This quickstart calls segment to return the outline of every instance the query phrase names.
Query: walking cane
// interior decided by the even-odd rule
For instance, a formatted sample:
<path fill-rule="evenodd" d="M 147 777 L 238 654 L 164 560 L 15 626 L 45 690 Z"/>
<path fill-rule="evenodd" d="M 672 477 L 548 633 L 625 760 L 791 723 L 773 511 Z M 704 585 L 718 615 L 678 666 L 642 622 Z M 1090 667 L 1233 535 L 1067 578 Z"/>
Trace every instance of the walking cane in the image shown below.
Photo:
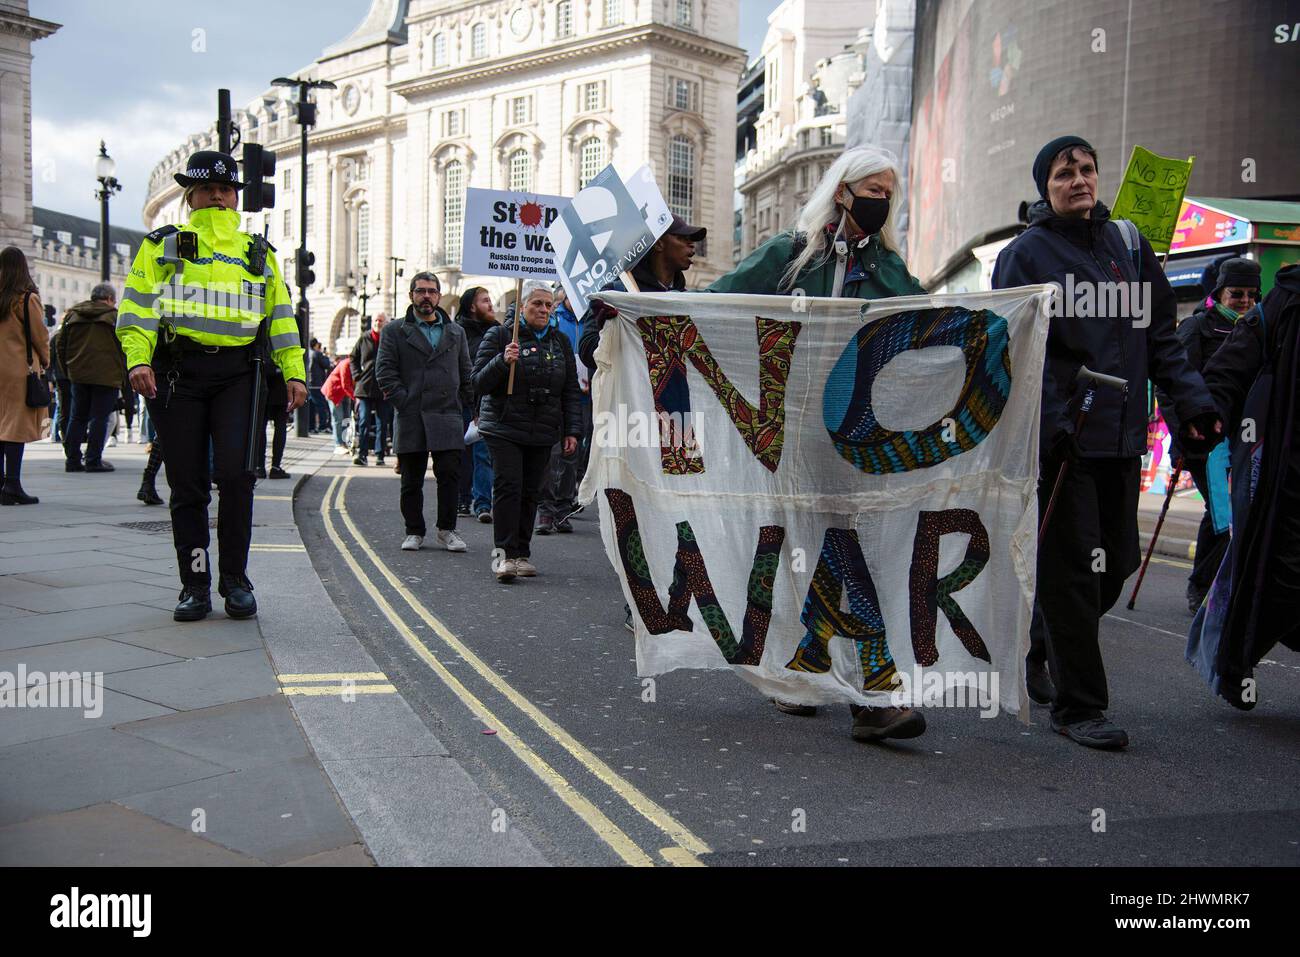
<path fill-rule="evenodd" d="M 1091 409 L 1098 384 L 1120 389 L 1122 397 L 1127 397 L 1128 385 L 1127 380 L 1117 377 L 1095 372 L 1081 365 L 1074 381 L 1086 380 L 1088 384 L 1085 390 L 1075 424 L 1075 437 L 1080 436 L 1087 416 Z M 1040 522 L 1038 540 L 1040 545 L 1055 507 L 1062 484 L 1068 470 L 1070 462 L 1067 458 L 1060 466 L 1047 506 Z"/>
<path fill-rule="evenodd" d="M 1157 540 L 1170 505 L 1173 494 L 1180 475 L 1183 470 L 1183 461 L 1181 455 L 1174 463 L 1174 469 L 1170 479 L 1163 506 L 1154 529 L 1148 548 L 1132 593 L 1126 607 L 1130 610 L 1134 609 L 1137 596 L 1145 575 Z"/>

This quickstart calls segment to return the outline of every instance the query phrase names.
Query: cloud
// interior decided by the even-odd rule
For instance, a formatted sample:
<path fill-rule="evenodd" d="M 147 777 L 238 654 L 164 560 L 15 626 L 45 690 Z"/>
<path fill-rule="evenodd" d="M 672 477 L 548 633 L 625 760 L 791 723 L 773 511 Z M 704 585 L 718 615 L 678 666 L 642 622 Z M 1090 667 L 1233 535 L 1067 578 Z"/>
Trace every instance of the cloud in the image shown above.
<path fill-rule="evenodd" d="M 93 194 L 98 187 L 93 172 L 101 138 L 105 140 L 109 153 L 117 164 L 116 174 L 124 189 L 112 199 L 111 222 L 131 228 L 143 228 L 141 213 L 148 191 L 148 176 L 163 157 L 192 134 L 209 126 L 214 118 L 208 110 L 177 108 L 174 101 L 140 100 L 119 112 L 110 127 L 100 117 L 58 122 L 44 116 L 32 116 L 33 159 L 33 196 L 35 205 L 98 220 L 99 206 Z"/>

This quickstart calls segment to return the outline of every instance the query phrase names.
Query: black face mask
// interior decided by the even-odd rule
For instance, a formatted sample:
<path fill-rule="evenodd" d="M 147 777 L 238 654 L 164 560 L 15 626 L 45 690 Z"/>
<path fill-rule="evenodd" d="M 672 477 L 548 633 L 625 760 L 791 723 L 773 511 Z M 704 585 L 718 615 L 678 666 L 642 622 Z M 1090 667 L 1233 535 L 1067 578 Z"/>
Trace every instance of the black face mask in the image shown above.
<path fill-rule="evenodd" d="M 890 208 L 890 200 L 885 198 L 863 197 L 851 194 L 852 202 L 849 212 L 857 226 L 868 236 L 878 233 L 885 223 L 888 217 Z"/>

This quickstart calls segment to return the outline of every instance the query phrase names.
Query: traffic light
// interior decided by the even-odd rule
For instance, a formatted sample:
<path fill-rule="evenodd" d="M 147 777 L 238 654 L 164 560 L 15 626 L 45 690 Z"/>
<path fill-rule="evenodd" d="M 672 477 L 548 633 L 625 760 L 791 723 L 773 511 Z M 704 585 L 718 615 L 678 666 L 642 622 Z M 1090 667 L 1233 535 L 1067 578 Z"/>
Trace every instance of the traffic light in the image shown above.
<path fill-rule="evenodd" d="M 315 281 L 315 274 L 311 268 L 314 264 L 316 258 L 314 253 L 300 247 L 296 252 L 296 285 L 300 288 L 305 289 L 313 285 Z"/>
<path fill-rule="evenodd" d="M 275 186 L 273 180 L 276 164 L 276 154 L 255 143 L 245 143 L 242 148 L 242 161 L 243 173 L 246 184 L 243 190 L 242 211 L 253 212 L 273 208 L 275 204 Z"/>

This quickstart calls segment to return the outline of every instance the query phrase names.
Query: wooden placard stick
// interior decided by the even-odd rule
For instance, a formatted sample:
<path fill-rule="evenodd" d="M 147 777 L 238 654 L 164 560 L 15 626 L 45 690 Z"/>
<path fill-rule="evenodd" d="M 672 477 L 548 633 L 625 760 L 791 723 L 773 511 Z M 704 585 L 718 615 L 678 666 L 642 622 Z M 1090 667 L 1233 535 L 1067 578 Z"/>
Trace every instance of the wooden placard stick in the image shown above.
<path fill-rule="evenodd" d="M 523 303 L 521 302 L 522 284 L 522 278 L 516 278 L 516 298 L 514 306 L 514 318 L 513 341 L 517 347 L 519 342 Z M 512 396 L 516 368 L 518 364 L 518 358 L 515 363 L 510 365 L 507 394 Z"/>

